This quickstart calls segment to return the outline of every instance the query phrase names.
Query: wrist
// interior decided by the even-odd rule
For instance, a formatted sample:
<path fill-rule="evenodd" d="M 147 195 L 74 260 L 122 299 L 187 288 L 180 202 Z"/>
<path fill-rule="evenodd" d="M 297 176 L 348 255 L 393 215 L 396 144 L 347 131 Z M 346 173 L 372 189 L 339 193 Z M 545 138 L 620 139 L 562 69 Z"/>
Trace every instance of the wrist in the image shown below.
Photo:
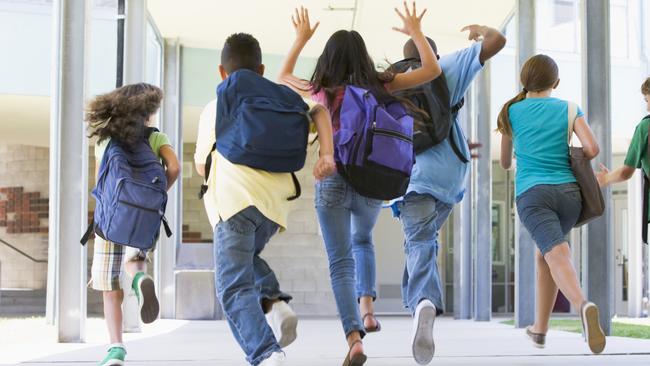
<path fill-rule="evenodd" d="M 308 37 L 302 36 L 297 36 L 294 42 L 294 45 L 302 48 L 303 47 L 308 43 L 309 39 Z"/>

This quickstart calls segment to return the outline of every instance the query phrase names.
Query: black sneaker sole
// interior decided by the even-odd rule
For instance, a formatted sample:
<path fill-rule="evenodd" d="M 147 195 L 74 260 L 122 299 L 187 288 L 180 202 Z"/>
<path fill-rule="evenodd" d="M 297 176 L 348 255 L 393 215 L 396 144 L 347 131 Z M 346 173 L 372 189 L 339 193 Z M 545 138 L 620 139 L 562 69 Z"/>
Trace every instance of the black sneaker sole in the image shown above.
<path fill-rule="evenodd" d="M 155 290 L 155 286 L 153 281 L 150 277 L 146 277 L 141 281 L 140 286 L 140 293 L 142 297 L 142 305 L 140 311 L 141 318 L 144 324 L 149 324 L 155 321 L 158 317 L 160 308 L 158 300 L 156 296 Z"/>

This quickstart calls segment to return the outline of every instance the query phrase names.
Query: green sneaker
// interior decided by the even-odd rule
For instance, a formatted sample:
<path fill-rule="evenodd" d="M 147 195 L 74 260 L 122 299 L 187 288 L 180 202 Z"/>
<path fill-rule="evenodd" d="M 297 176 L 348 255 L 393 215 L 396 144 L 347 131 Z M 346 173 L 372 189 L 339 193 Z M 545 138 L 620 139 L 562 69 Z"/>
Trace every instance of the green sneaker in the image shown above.
<path fill-rule="evenodd" d="M 108 349 L 108 353 L 106 357 L 97 365 L 100 366 L 120 366 L 124 365 L 125 358 L 126 352 L 125 348 L 121 345 L 113 345 Z"/>
<path fill-rule="evenodd" d="M 157 319 L 159 312 L 159 303 L 156 295 L 154 281 L 150 276 L 143 272 L 138 272 L 134 277 L 132 284 L 132 287 L 137 296 L 140 309 L 141 320 L 146 324 L 151 323 Z"/>

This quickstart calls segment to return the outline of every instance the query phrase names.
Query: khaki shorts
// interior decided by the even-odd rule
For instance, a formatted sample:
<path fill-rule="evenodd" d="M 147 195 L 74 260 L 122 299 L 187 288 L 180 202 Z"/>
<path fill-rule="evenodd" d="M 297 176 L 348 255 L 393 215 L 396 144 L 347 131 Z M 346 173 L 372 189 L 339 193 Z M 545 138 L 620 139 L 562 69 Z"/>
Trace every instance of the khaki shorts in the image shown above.
<path fill-rule="evenodd" d="M 132 261 L 143 261 L 147 259 L 147 251 L 142 250 L 135 248 L 114 244 L 97 236 L 95 238 L 94 252 L 91 273 L 91 285 L 93 289 L 100 291 L 112 291 L 121 289 L 120 280 L 124 272 L 124 263 Z"/>

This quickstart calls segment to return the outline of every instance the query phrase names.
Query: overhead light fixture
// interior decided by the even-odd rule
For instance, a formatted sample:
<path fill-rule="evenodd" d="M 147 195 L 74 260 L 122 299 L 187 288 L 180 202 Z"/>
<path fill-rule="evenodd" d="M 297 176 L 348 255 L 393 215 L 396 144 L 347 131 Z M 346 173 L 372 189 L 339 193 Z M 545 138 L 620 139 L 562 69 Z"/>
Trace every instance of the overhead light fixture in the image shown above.
<path fill-rule="evenodd" d="M 323 8 L 323 10 L 328 11 L 351 11 L 352 13 L 352 20 L 350 29 L 352 30 L 355 28 L 355 24 L 358 8 L 358 0 L 355 0 L 354 3 L 353 7 L 337 7 L 330 5 L 326 6 L 328 7 Z"/>

